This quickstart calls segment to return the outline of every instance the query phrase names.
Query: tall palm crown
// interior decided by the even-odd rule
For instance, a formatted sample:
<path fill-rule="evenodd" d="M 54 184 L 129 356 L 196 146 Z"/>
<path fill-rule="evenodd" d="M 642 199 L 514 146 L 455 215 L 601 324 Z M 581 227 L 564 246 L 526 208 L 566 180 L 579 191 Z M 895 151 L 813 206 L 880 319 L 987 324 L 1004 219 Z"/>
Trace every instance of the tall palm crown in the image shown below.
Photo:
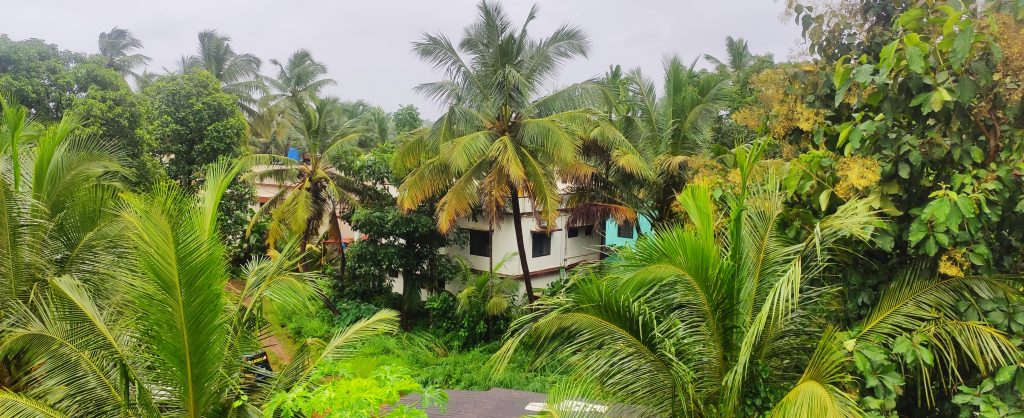
<path fill-rule="evenodd" d="M 930 388 L 935 375 L 954 383 L 957 368 L 969 363 L 986 371 L 1019 358 L 1013 343 L 993 327 L 960 319 L 955 303 L 982 295 L 1016 293 L 1008 283 L 986 278 L 936 279 L 914 274 L 896 280 L 882 295 L 880 304 L 862 323 L 845 333 L 833 328 L 831 318 L 842 315 L 833 299 L 835 289 L 827 284 L 829 271 L 848 240 L 867 240 L 881 223 L 865 200 L 851 201 L 832 214 L 805 226 L 810 232 L 799 238 L 788 235 L 783 219 L 785 197 L 778 173 L 756 164 L 762 148 L 737 149 L 741 190 L 724 192 L 729 209 L 719 212 L 708 184 L 692 183 L 678 197 L 688 222 L 656 231 L 606 263 L 600 273 L 580 276 L 562 294 L 534 303 L 534 311 L 515 321 L 494 361 L 500 370 L 520 347 L 532 350 L 538 360 L 564 366 L 576 378 L 592 382 L 605 397 L 644 410 L 643 416 L 680 417 L 732 417 L 767 413 L 771 416 L 856 417 L 863 416 L 843 386 L 853 380 L 848 370 L 851 355 L 871 343 L 888 344 L 906 333 L 918 333 L 935 342 L 935 363 L 915 365 L 924 388 Z M 787 392 L 775 405 L 744 415 L 742 401 L 756 389 L 773 386 Z"/>
<path fill-rule="evenodd" d="M 124 76 L 135 74 L 134 69 L 149 62 L 150 58 L 144 55 L 132 52 L 142 48 L 142 42 L 138 39 L 134 37 L 130 31 L 118 27 L 114 27 L 108 32 L 102 32 L 98 38 L 98 46 L 100 54 L 107 59 L 106 66 L 118 72 Z"/>
<path fill-rule="evenodd" d="M 313 59 L 312 55 L 308 50 L 300 49 L 292 54 L 284 64 L 274 58 L 270 61 L 278 70 L 276 77 L 266 79 L 271 88 L 277 92 L 276 97 L 289 100 L 295 107 L 300 103 L 311 101 L 326 87 L 337 83 L 332 79 L 322 77 L 327 73 L 327 67 Z"/>
<path fill-rule="evenodd" d="M 690 157 L 703 154 L 712 142 L 712 129 L 729 97 L 730 82 L 718 75 L 694 70 L 693 65 L 686 66 L 676 56 L 665 61 L 665 81 L 663 94 L 658 97 L 653 83 L 637 70 L 624 74 L 614 69 L 606 77 L 602 84 L 603 107 L 617 128 L 651 167 L 653 174 L 642 176 L 643 171 L 615 169 L 615 163 L 593 164 L 606 169 L 592 170 L 589 176 L 579 176 L 573 179 L 573 195 L 570 202 L 575 216 L 594 217 L 610 214 L 619 221 L 632 220 L 638 215 L 644 216 L 658 226 L 667 225 L 673 218 L 672 208 L 676 196 L 684 187 L 687 181 L 686 170 Z M 599 160 L 614 154 L 598 153 Z"/>
<path fill-rule="evenodd" d="M 253 54 L 239 54 L 234 51 L 230 43 L 230 38 L 219 34 L 214 30 L 207 30 L 199 33 L 199 46 L 196 54 L 184 59 L 185 70 L 202 69 L 214 75 L 220 82 L 224 91 L 237 97 L 241 108 L 250 117 L 255 114 L 256 97 L 264 92 L 266 88 L 260 76 L 260 68 L 263 62 Z"/>
<path fill-rule="evenodd" d="M 731 36 L 726 36 L 726 53 L 727 58 L 724 62 L 713 56 L 706 54 L 704 56 L 706 60 L 715 65 L 723 72 L 736 73 L 741 72 L 754 63 L 756 58 L 750 51 L 747 42 L 741 38 L 734 38 Z"/>
<path fill-rule="evenodd" d="M 337 226 L 340 209 L 358 204 L 355 194 L 360 185 L 347 176 L 347 152 L 353 151 L 356 143 L 363 134 L 359 118 L 347 118 L 342 103 L 337 98 L 315 99 L 308 105 L 300 102 L 298 111 L 291 121 L 290 140 L 299 148 L 302 155 L 298 160 L 279 155 L 257 155 L 256 160 L 269 164 L 254 172 L 252 176 L 257 179 L 271 179 L 286 185 L 259 208 L 252 219 L 256 221 L 266 212 L 273 216 L 268 240 L 271 244 L 283 237 L 301 236 L 303 246 L 313 243 L 319 236 L 321 227 L 327 220 L 332 228 Z"/>
<path fill-rule="evenodd" d="M 536 17 L 536 7 L 531 10 L 521 28 L 516 28 L 498 3 L 482 2 L 478 7 L 478 21 L 466 28 L 457 46 L 444 34 L 426 35 L 413 46 L 419 57 L 445 72 L 445 80 L 419 85 L 417 90 L 445 105 L 448 111 L 432 126 L 412 132 L 397 152 L 393 164 L 398 173 L 408 173 L 399 188 L 398 204 L 404 210 L 412 210 L 429 199 L 440 196 L 436 214 L 439 228 L 443 233 L 453 229 L 458 219 L 480 208 L 492 225 L 502 217 L 507 206 L 511 205 L 523 273 L 529 296 L 533 297 L 522 238 L 519 197 L 531 199 L 535 215 L 550 228 L 555 227 L 561 200 L 557 179 L 560 171 L 577 163 L 580 148 L 595 126 L 594 112 L 579 105 L 578 100 L 591 83 L 580 83 L 545 94 L 540 93 L 546 83 L 551 82 L 565 61 L 586 55 L 590 43 L 581 29 L 563 24 L 547 37 L 536 39 L 530 36 L 529 25 Z"/>

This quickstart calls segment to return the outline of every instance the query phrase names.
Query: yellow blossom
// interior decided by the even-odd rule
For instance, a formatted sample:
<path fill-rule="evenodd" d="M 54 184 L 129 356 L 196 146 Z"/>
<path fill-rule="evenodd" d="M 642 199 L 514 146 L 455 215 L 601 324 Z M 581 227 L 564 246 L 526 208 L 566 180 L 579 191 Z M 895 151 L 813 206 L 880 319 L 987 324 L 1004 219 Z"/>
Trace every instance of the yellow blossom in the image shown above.
<path fill-rule="evenodd" d="M 836 172 L 840 180 L 835 187 L 836 194 L 843 199 L 848 200 L 876 185 L 881 177 L 881 167 L 877 160 L 870 157 L 855 156 L 840 159 L 836 167 Z"/>
<path fill-rule="evenodd" d="M 951 277 L 964 277 L 964 271 L 969 267 L 969 263 L 965 256 L 965 251 L 961 249 L 955 250 L 948 250 L 941 256 L 938 267 L 939 273 Z"/>
<path fill-rule="evenodd" d="M 797 83 L 788 74 L 786 69 L 779 68 L 766 70 L 759 73 L 751 78 L 751 85 L 757 95 L 757 104 L 744 107 L 740 109 L 732 115 L 733 120 L 738 124 L 754 130 L 760 129 L 767 116 L 768 119 L 768 134 L 777 139 L 782 139 L 795 129 L 799 129 L 805 132 L 811 132 L 815 125 L 823 120 L 824 115 L 821 110 L 807 107 L 799 93 L 793 94 L 786 90 Z M 801 86 L 797 85 L 799 91 Z"/>

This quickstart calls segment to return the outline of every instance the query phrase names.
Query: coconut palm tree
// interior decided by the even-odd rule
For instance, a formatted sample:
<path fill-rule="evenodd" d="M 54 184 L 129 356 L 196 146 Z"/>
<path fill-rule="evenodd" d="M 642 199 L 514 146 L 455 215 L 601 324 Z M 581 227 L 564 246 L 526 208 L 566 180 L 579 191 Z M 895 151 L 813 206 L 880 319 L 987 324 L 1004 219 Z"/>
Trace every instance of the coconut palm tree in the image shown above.
<path fill-rule="evenodd" d="M 138 67 L 146 64 L 151 60 L 147 56 L 137 53 L 131 53 L 135 50 L 142 49 L 142 42 L 138 39 L 134 37 L 130 31 L 118 27 L 114 27 L 108 32 L 102 32 L 98 38 L 98 46 L 100 54 L 106 59 L 106 66 L 118 72 L 123 76 L 134 75 L 134 70 Z"/>
<path fill-rule="evenodd" d="M 560 171 L 572 168 L 577 161 L 580 148 L 586 139 L 608 139 L 613 133 L 595 129 L 596 113 L 579 103 L 593 85 L 587 81 L 541 95 L 544 84 L 554 78 L 563 62 L 586 55 L 590 43 L 580 28 L 564 24 L 545 38 L 531 38 L 528 25 L 536 18 L 536 8 L 532 8 L 522 28 L 515 28 L 499 3 L 480 2 L 478 21 L 467 28 L 457 46 L 444 34 L 426 35 L 414 45 L 414 51 L 424 60 L 445 72 L 447 79 L 421 85 L 416 89 L 447 106 L 447 111 L 432 126 L 412 132 L 396 153 L 392 166 L 405 177 L 399 188 L 398 205 L 406 212 L 435 197 L 440 197 L 436 212 L 439 230 L 450 232 L 459 218 L 481 209 L 491 224 L 496 223 L 510 205 L 515 230 L 521 269 L 529 299 L 534 299 L 521 222 L 523 199 L 529 200 L 536 216 L 547 229 L 555 228 L 562 201 L 557 181 Z"/>
<path fill-rule="evenodd" d="M 249 144 L 250 152 L 254 154 L 264 154 L 287 155 L 288 138 L 291 133 L 291 126 L 288 122 L 286 108 L 280 104 L 267 104 L 260 107 L 255 115 L 249 118 L 250 132 Z"/>
<path fill-rule="evenodd" d="M 336 84 L 333 79 L 323 78 L 327 71 L 326 66 L 314 60 L 311 53 L 305 49 L 300 49 L 292 54 L 284 64 L 275 59 L 269 60 L 278 70 L 276 77 L 265 80 L 276 93 L 274 97 L 278 99 L 286 99 L 295 108 L 299 108 L 301 103 L 307 103 L 318 97 L 324 88 Z"/>
<path fill-rule="evenodd" d="M 652 174 L 640 176 L 635 172 L 614 169 L 615 163 L 591 163 L 600 168 L 570 179 L 572 186 L 570 204 L 576 217 L 598 218 L 609 215 L 620 222 L 634 222 L 637 216 L 647 217 L 655 226 L 666 226 L 675 218 L 672 209 L 676 196 L 684 187 L 688 179 L 687 173 L 688 161 L 694 156 L 706 154 L 712 142 L 712 128 L 719 119 L 719 114 L 729 99 L 729 81 L 718 75 L 696 71 L 693 64 L 686 66 L 675 56 L 665 61 L 665 82 L 663 94 L 659 97 L 655 92 L 654 85 L 638 69 L 624 75 L 614 70 L 607 74 L 603 83 L 603 108 L 618 130 L 629 139 L 633 148 L 649 163 Z M 601 152 L 591 156 L 599 161 L 613 154 Z"/>
<path fill-rule="evenodd" d="M 266 303 L 283 303 L 297 309 L 307 306 L 314 289 L 311 275 L 293 272 L 299 258 L 297 241 L 288 244 L 276 260 L 255 259 L 245 267 L 245 288 L 234 298 L 225 288 L 229 273 L 217 227 L 218 207 L 223 193 L 243 165 L 219 163 L 207 169 L 205 186 L 198 195 L 188 195 L 172 182 L 163 183 L 146 195 L 128 194 L 113 210 L 116 219 L 106 224 L 117 237 L 129 241 L 119 259 L 104 258 L 75 260 L 69 272 L 48 269 L 29 296 L 5 305 L 5 327 L 0 335 L 0 357 L 21 356 L 30 367 L 25 371 L 20 393 L 0 388 L 0 415 L 13 417 L 116 416 L 259 416 L 259 407 L 271 394 L 309 380 L 313 367 L 322 359 L 343 357 L 352 352 L 351 344 L 369 336 L 397 329 L 397 315 L 386 310 L 343 331 L 324 345 L 305 345 L 295 360 L 278 374 L 269 374 L 265 380 L 244 380 L 249 370 L 240 356 L 261 346 L 257 336 L 266 323 L 260 312 Z M 103 282 L 116 287 L 119 292 L 106 291 Z"/>
<path fill-rule="evenodd" d="M 255 108 L 258 96 L 265 93 L 266 87 L 260 74 L 261 60 L 253 54 L 239 54 L 234 51 L 230 43 L 230 38 L 219 34 L 214 30 L 207 30 L 198 33 L 199 45 L 196 54 L 185 59 L 185 70 L 202 69 L 211 73 L 220 81 L 224 91 L 237 97 L 241 108 L 247 116 L 252 117 L 256 114 Z"/>
<path fill-rule="evenodd" d="M 271 248 L 280 238 L 300 236 L 303 251 L 320 240 L 322 227 L 326 221 L 333 232 L 338 233 L 340 210 L 358 205 L 356 194 L 361 185 L 348 176 L 346 154 L 353 152 L 362 132 L 359 120 L 344 118 L 341 102 L 337 98 L 313 99 L 311 105 L 298 101 L 299 111 L 297 116 L 292 122 L 292 139 L 298 146 L 302 155 L 298 160 L 279 155 L 262 155 L 253 157 L 262 164 L 250 176 L 256 179 L 272 179 L 284 185 L 278 192 L 258 208 L 253 218 L 253 223 L 265 214 L 270 214 L 272 218 L 267 240 Z"/>
<path fill-rule="evenodd" d="M 867 201 L 850 201 L 835 213 L 806 226 L 808 235 L 796 240 L 783 232 L 784 197 L 778 174 L 755 164 L 763 148 L 737 149 L 741 190 L 725 193 L 728 210 L 721 215 L 706 183 L 692 183 L 679 195 L 679 203 L 686 213 L 686 224 L 666 227 L 642 239 L 602 267 L 602 272 L 578 277 L 563 294 L 534 303 L 532 311 L 514 323 L 493 362 L 501 371 L 515 351 L 528 350 L 542 361 L 563 366 L 574 376 L 596 384 L 597 392 L 618 403 L 641 409 L 643 416 L 686 417 L 732 417 L 741 415 L 742 399 L 756 395 L 755 388 L 773 387 L 785 393 L 774 407 L 766 404 L 760 412 L 775 417 L 854 417 L 863 415 L 845 388 L 849 375 L 851 355 L 870 343 L 890 344 L 905 333 L 919 333 L 934 342 L 935 364 L 914 364 L 926 388 L 937 381 L 955 388 L 958 368 L 969 364 L 988 372 L 998 365 L 1019 361 L 1019 353 L 1007 337 L 987 324 L 960 320 L 955 303 L 982 295 L 1016 293 L 1003 281 L 986 278 L 936 279 L 913 273 L 893 281 L 868 319 L 845 331 L 832 319 L 841 316 L 832 302 L 834 288 L 827 284 L 831 264 L 839 262 L 845 240 L 867 240 L 881 224 Z M 766 180 L 755 183 L 750 180 L 756 169 Z"/>
<path fill-rule="evenodd" d="M 723 61 L 709 54 L 705 54 L 704 58 L 716 67 L 720 72 L 727 73 L 737 73 L 741 72 L 754 63 L 757 57 L 750 52 L 747 42 L 741 38 L 734 38 L 731 36 L 726 36 L 726 48 L 727 60 Z"/>

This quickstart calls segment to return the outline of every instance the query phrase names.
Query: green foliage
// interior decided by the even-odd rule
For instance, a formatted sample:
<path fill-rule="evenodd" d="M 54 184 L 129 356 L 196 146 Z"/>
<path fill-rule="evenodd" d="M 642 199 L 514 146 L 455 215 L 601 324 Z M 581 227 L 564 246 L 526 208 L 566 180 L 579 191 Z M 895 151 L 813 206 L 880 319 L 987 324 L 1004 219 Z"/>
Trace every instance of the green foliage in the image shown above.
<path fill-rule="evenodd" d="M 876 159 L 881 165 L 881 177 L 875 190 L 879 207 L 895 218 L 894 250 L 936 258 L 946 254 L 963 252 L 976 271 L 1007 272 L 1019 269 L 1022 244 L 1014 230 L 1024 218 L 1024 214 L 1014 209 L 1023 198 L 1017 173 L 1024 148 L 1017 75 L 1007 72 L 1016 59 L 1001 52 L 1017 39 L 1017 22 L 994 15 L 986 17 L 960 4 L 942 6 L 928 2 L 896 14 L 894 30 L 873 32 L 869 42 L 882 43 L 885 47 L 823 61 L 821 75 L 829 79 L 814 92 L 812 104 L 829 110 L 825 122 L 816 132 L 816 145 L 844 156 L 865 155 Z M 821 23 L 813 23 L 810 30 L 818 30 Z"/>
<path fill-rule="evenodd" d="M 160 77 L 143 91 L 147 104 L 145 135 L 154 145 L 153 154 L 165 164 L 168 177 L 187 188 L 197 188 L 203 168 L 221 158 L 233 158 L 242 154 L 247 131 L 246 121 L 238 107 L 235 98 L 223 92 L 217 79 L 205 71 L 195 71 L 184 74 L 173 74 Z"/>
<path fill-rule="evenodd" d="M 291 338 L 297 341 L 303 341 L 313 338 L 324 339 L 360 320 L 370 317 L 382 308 L 372 304 L 356 300 L 341 300 L 335 305 L 340 315 L 334 315 L 325 309 L 294 309 L 285 307 L 278 310 L 277 318 L 287 330 Z"/>
<path fill-rule="evenodd" d="M 338 363 L 319 364 L 310 378 L 310 382 L 317 382 L 317 386 L 297 385 L 287 392 L 277 394 L 264 406 L 264 415 L 269 416 L 279 416 L 286 418 L 305 416 L 348 418 L 426 418 L 427 414 L 421 409 L 438 405 L 443 413 L 447 402 L 447 394 L 441 390 L 423 387 L 411 378 L 405 369 L 384 366 L 365 377 L 357 377 L 340 367 Z M 419 399 L 412 403 L 399 403 L 400 397 L 409 394 L 419 395 Z"/>
<path fill-rule="evenodd" d="M 163 175 L 163 169 L 150 152 L 154 144 L 144 135 L 143 130 L 145 121 L 143 100 L 124 85 L 118 90 L 91 89 L 87 95 L 74 101 L 71 112 L 83 121 L 83 134 L 100 138 L 124 152 L 127 166 L 131 170 L 129 182 L 132 188 L 137 190 L 144 189 L 160 180 Z"/>
<path fill-rule="evenodd" d="M 445 79 L 420 85 L 418 89 L 429 97 L 442 101 L 448 111 L 432 125 L 404 137 L 391 165 L 403 179 L 398 188 L 398 208 L 407 213 L 436 198 L 435 214 L 439 231 L 446 233 L 455 230 L 458 218 L 479 214 L 490 224 L 497 224 L 510 206 L 527 296 L 535 300 L 521 224 L 520 197 L 527 197 L 531 202 L 535 217 L 554 229 L 562 205 L 559 187 L 560 170 L 571 170 L 577 163 L 582 143 L 623 142 L 621 136 L 605 130 L 595 114 L 576 99 L 593 91 L 594 85 L 588 82 L 576 84 L 545 94 L 543 87 L 567 61 L 586 55 L 590 45 L 586 34 L 579 28 L 569 25 L 558 26 L 548 37 L 537 38 L 528 30 L 538 11 L 533 7 L 520 29 L 514 26 L 501 4 L 484 0 L 477 5 L 478 19 L 464 31 L 461 41 L 453 42 L 445 34 L 425 34 L 414 46 L 415 53 L 424 61 L 444 70 Z"/>
<path fill-rule="evenodd" d="M 564 379 L 557 367 L 532 367 L 527 356 L 523 355 L 516 356 L 512 361 L 508 372 L 499 374 L 489 373 L 488 361 L 498 348 L 497 344 L 486 344 L 463 350 L 449 349 L 443 338 L 434 336 L 435 331 L 428 332 L 410 332 L 374 338 L 361 347 L 358 354 L 347 362 L 346 367 L 358 374 L 365 374 L 377 368 L 387 366 L 405 368 L 416 381 L 425 386 L 466 390 L 488 390 L 495 387 L 538 392 L 544 392 Z"/>
<path fill-rule="evenodd" d="M 392 116 L 397 134 L 407 133 L 422 127 L 424 122 L 417 108 L 412 105 L 402 105 Z"/>
<path fill-rule="evenodd" d="M 10 95 L 9 100 L 23 105 L 32 110 L 42 119 L 49 121 L 59 120 L 65 110 L 71 103 L 71 96 L 76 93 L 84 93 L 88 88 L 77 89 L 71 77 L 71 70 L 74 64 L 86 60 L 85 55 L 60 50 L 55 46 L 38 39 L 32 39 L 20 41 L 13 41 L 6 35 L 0 35 L 0 89 Z"/>

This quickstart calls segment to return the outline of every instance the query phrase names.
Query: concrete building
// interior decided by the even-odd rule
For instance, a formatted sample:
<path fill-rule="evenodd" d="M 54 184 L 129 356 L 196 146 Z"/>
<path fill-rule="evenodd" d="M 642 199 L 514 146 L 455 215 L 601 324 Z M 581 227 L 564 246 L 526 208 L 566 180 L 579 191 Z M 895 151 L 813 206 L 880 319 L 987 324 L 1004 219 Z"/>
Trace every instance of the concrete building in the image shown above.
<path fill-rule="evenodd" d="M 554 228 L 549 233 L 539 224 L 528 198 L 520 198 L 520 206 L 523 212 L 522 221 L 525 248 L 527 253 L 533 288 L 545 288 L 567 270 L 586 262 L 594 262 L 600 260 L 603 243 L 599 224 L 574 227 L 568 227 L 568 213 L 561 213 Z M 457 225 L 469 235 L 468 243 L 461 247 L 449 247 L 447 253 L 465 258 L 475 271 L 489 271 L 492 263 L 496 264 L 504 257 L 517 254 L 516 234 L 511 213 L 506 215 L 500 223 L 492 228 L 484 220 L 461 219 Z M 519 259 L 516 255 L 495 271 L 499 274 L 519 278 L 523 276 Z M 521 290 L 525 291 L 525 285 L 521 283 Z"/>
<path fill-rule="evenodd" d="M 520 198 L 525 247 L 527 252 L 532 284 L 535 289 L 543 289 L 567 271 L 583 263 L 599 261 L 604 244 L 602 232 L 606 225 L 588 225 L 577 227 L 568 227 L 568 213 L 562 211 L 554 228 L 549 232 L 539 224 L 529 198 Z M 495 271 L 499 274 L 522 279 L 523 273 L 517 254 L 516 234 L 511 213 L 507 213 L 499 224 L 489 226 L 486 221 L 466 218 L 459 220 L 457 224 L 468 236 L 468 243 L 464 246 L 454 246 L 444 249 L 448 255 L 464 258 L 473 270 L 480 272 L 490 271 L 492 264 L 496 265 L 504 256 L 512 257 Z M 280 191 L 283 185 L 271 180 L 263 180 L 255 184 L 258 199 L 262 205 Z M 353 242 L 360 239 L 361 234 L 342 221 L 339 225 L 340 237 L 330 237 L 331 241 Z M 401 292 L 402 280 L 400 273 L 391 273 L 395 292 Z M 448 287 L 453 292 L 460 290 L 461 284 L 455 283 Z M 520 290 L 525 294 L 525 284 L 521 283 Z M 326 232 L 329 225 L 324 225 L 322 232 Z M 616 227 L 608 231 L 618 231 Z"/>

